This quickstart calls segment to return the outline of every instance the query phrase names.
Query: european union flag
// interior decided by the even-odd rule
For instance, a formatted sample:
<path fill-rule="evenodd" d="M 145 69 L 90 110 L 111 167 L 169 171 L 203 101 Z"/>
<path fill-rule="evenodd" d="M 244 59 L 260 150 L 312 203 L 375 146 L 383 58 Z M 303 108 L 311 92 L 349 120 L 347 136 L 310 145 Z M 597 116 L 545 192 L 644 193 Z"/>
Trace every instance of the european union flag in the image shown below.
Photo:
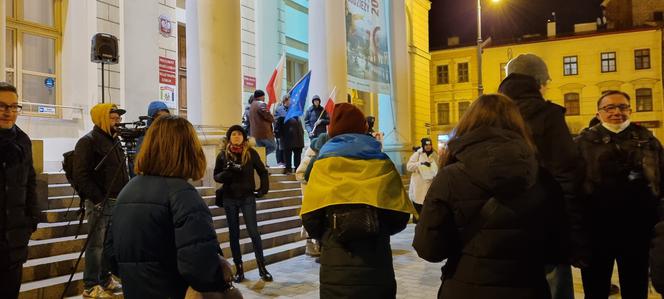
<path fill-rule="evenodd" d="M 298 117 L 302 116 L 304 112 L 304 108 L 307 98 L 311 74 L 310 70 L 306 75 L 299 80 L 291 90 L 289 93 L 290 99 L 290 106 L 288 110 L 287 114 L 284 120 L 284 123 L 288 121 L 291 118 Z"/>

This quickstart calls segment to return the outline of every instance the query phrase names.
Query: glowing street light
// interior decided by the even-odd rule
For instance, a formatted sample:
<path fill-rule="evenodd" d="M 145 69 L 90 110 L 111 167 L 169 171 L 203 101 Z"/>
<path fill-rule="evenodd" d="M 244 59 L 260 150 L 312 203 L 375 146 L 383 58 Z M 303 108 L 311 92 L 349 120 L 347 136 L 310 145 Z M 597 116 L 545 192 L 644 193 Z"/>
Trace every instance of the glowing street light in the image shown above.
<path fill-rule="evenodd" d="M 478 95 L 483 95 L 482 71 L 482 42 L 483 44 L 482 35 L 482 26 L 481 21 L 482 17 L 481 6 L 481 0 L 477 0 L 477 20 L 478 24 L 477 37 L 477 47 L 478 69 Z M 493 4 L 497 4 L 501 2 L 501 0 L 491 0 Z"/>

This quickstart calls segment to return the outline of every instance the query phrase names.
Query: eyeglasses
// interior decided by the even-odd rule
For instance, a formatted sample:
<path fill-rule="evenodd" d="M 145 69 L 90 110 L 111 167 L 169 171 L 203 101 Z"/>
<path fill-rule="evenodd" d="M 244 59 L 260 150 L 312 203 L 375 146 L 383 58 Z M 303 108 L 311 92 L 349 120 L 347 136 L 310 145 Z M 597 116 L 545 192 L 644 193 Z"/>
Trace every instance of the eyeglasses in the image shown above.
<path fill-rule="evenodd" d="M 599 108 L 599 110 L 602 110 L 606 112 L 611 112 L 616 110 L 617 109 L 618 109 L 623 112 L 629 111 L 631 110 L 630 105 L 622 104 L 620 105 L 609 105 L 602 107 Z"/>
<path fill-rule="evenodd" d="M 0 111 L 7 111 L 16 113 L 21 111 L 23 106 L 15 104 L 13 105 L 7 105 L 3 103 L 0 103 Z"/>

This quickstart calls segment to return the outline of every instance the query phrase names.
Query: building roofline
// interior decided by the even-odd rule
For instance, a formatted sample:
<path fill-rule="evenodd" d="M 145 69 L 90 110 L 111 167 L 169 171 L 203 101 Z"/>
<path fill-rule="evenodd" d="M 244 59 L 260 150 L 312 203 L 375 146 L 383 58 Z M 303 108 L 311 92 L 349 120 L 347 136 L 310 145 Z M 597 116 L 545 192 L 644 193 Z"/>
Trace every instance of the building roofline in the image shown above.
<path fill-rule="evenodd" d="M 520 41 L 515 41 L 514 39 L 498 41 L 495 41 L 483 48 L 495 48 L 514 45 L 519 45 L 539 43 L 550 42 L 574 39 L 608 35 L 647 31 L 662 31 L 664 27 L 660 26 L 641 26 L 628 29 L 614 30 L 604 30 L 585 32 L 561 34 L 554 37 L 549 37 L 543 36 L 530 38 Z M 469 47 L 476 47 L 476 43 L 467 43 L 451 46 L 446 46 L 438 48 L 432 48 L 430 52 L 432 55 L 437 52 L 441 52 L 451 50 L 457 50 Z"/>

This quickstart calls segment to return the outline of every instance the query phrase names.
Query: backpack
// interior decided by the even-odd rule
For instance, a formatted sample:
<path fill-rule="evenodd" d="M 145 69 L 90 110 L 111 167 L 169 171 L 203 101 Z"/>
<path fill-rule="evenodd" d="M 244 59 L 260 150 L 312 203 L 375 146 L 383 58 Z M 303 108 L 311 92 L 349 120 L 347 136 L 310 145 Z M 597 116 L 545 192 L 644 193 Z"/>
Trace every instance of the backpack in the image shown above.
<path fill-rule="evenodd" d="M 75 153 L 73 150 L 63 153 L 63 157 L 62 168 L 65 173 L 65 177 L 68 182 L 72 187 L 78 194 L 78 187 L 75 181 L 73 168 L 74 166 Z"/>

